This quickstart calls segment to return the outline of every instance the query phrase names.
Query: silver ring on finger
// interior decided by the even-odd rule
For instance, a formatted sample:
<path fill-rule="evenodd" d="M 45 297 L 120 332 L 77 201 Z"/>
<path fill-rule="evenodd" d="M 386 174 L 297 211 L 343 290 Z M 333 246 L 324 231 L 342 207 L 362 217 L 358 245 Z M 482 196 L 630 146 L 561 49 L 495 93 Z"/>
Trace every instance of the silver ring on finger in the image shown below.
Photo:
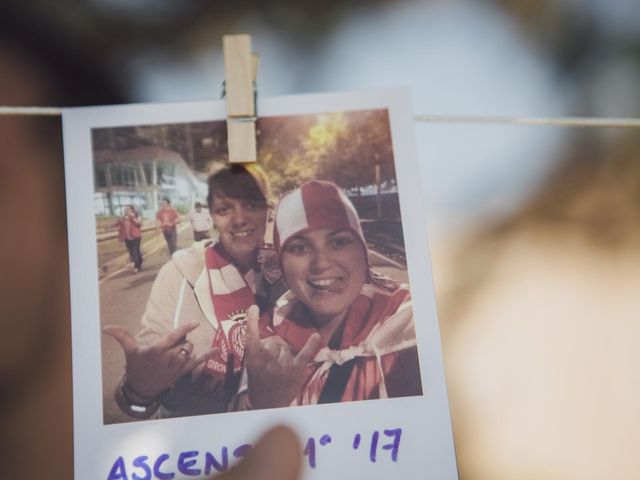
<path fill-rule="evenodd" d="M 190 356 L 190 352 L 186 349 L 185 348 L 181 348 L 178 354 L 178 355 L 181 360 L 185 360 Z"/>

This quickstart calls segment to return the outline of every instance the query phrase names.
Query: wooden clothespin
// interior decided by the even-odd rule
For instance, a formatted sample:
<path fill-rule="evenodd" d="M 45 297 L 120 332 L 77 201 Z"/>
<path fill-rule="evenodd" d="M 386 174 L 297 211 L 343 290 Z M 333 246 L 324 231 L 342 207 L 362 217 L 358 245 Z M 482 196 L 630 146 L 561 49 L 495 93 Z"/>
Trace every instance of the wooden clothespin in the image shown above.
<path fill-rule="evenodd" d="M 251 36 L 243 34 L 244 35 L 223 35 L 223 44 L 225 79 L 225 89 L 227 101 L 227 111 L 228 151 L 230 163 L 248 163 L 257 161 L 256 134 L 256 97 L 255 82 L 257 70 L 258 56 L 251 53 Z"/>

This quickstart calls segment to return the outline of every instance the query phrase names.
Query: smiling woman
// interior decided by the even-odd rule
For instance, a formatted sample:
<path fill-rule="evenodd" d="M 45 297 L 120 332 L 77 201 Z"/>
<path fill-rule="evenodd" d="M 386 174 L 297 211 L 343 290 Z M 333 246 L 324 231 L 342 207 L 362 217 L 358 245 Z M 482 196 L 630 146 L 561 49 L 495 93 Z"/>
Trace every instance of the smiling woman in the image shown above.
<path fill-rule="evenodd" d="M 324 181 L 310 181 L 281 198 L 276 215 L 274 237 L 285 279 L 290 289 L 277 302 L 273 310 L 265 312 L 258 321 L 257 310 L 250 312 L 246 359 L 249 403 L 253 408 L 264 408 L 421 395 L 422 390 L 409 288 L 376 273 L 369 267 L 366 244 L 355 208 L 341 189 L 333 183 Z"/>
<path fill-rule="evenodd" d="M 229 402 L 237 391 L 244 352 L 244 317 L 249 306 L 256 303 L 267 309 L 282 292 L 279 270 L 268 267 L 277 263 L 269 260 L 275 253 L 266 246 L 264 240 L 267 219 L 269 190 L 259 167 L 225 166 L 208 178 L 208 201 L 214 226 L 219 234 L 219 240 L 196 242 L 192 247 L 177 251 L 158 274 L 142 319 L 143 330 L 134 338 L 123 326 L 108 326 L 103 331 L 119 342 L 126 356 L 125 373 L 115 393 L 117 402 L 123 412 L 134 418 L 194 415 L 227 411 Z"/>
<path fill-rule="evenodd" d="M 219 234 L 219 238 L 227 253 L 232 256 L 235 262 L 241 269 L 246 270 L 254 265 L 256 249 L 263 245 L 266 228 L 268 205 L 268 193 L 266 180 L 258 174 L 257 167 L 250 167 L 256 176 L 237 174 L 248 167 L 232 166 L 209 178 L 209 195 L 208 200 L 214 226 Z M 259 177 L 259 183 L 254 179 Z"/>
<path fill-rule="evenodd" d="M 321 326 L 340 321 L 345 315 L 349 307 L 360 291 L 365 281 L 367 272 L 366 255 L 362 243 L 355 233 L 349 230 L 326 228 L 320 229 L 297 234 L 287 242 L 281 254 L 283 268 L 290 288 L 296 295 L 313 313 L 314 320 Z"/>

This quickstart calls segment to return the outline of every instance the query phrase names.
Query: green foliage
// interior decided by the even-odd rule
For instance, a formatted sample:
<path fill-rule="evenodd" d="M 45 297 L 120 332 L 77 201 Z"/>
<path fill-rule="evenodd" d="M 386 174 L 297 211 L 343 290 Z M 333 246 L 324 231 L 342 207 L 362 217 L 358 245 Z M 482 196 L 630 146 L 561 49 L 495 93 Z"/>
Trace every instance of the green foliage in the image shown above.
<path fill-rule="evenodd" d="M 358 189 L 365 186 L 375 184 L 375 166 L 380 165 L 381 181 L 395 180 L 392 142 L 386 110 L 367 111 L 342 112 L 292 117 L 273 117 L 260 119 L 258 126 L 259 133 L 258 150 L 259 162 L 264 166 L 275 194 L 279 195 L 312 178 L 331 180 L 346 189 Z"/>
<path fill-rule="evenodd" d="M 174 208 L 179 214 L 184 215 L 188 214 L 190 210 L 190 204 L 181 202 L 173 205 Z"/>

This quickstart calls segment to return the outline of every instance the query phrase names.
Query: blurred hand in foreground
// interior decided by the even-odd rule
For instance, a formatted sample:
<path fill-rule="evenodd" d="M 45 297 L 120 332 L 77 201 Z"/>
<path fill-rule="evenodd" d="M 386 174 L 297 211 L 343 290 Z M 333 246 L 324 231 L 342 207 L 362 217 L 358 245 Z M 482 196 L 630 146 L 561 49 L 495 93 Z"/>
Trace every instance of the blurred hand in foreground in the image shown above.
<path fill-rule="evenodd" d="M 236 466 L 229 471 L 214 477 L 215 480 L 300 480 L 302 454 L 300 442 L 292 431 L 285 427 L 275 427 L 267 432 L 254 446 L 246 458 Z"/>

